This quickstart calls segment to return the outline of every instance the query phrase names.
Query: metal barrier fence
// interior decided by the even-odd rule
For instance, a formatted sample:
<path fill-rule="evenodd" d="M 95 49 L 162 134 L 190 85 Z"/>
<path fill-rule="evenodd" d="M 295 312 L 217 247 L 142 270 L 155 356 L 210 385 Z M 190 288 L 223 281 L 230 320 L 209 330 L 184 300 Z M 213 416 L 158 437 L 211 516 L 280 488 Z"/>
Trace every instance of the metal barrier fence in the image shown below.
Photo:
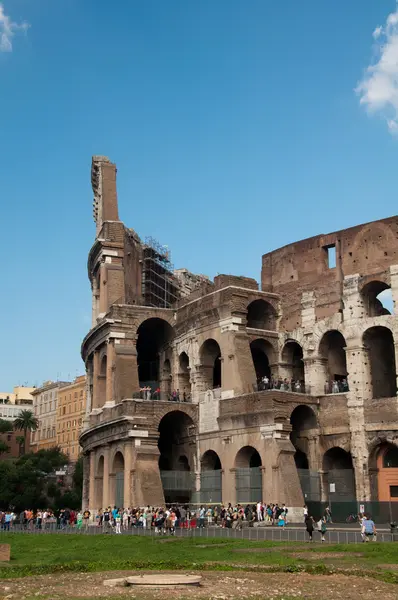
<path fill-rule="evenodd" d="M 212 526 L 198 528 L 195 523 L 195 527 L 183 528 L 176 528 L 173 534 L 175 538 L 208 538 L 255 541 L 290 542 L 297 542 L 301 543 L 310 541 L 305 528 L 291 527 L 280 528 L 268 527 L 246 527 L 239 529 L 216 527 Z M 104 528 L 91 525 L 87 528 L 78 529 L 75 527 L 57 528 L 56 524 L 51 524 L 44 528 L 31 530 L 17 525 L 10 529 L 10 533 L 16 533 L 22 535 L 50 535 L 55 533 L 71 535 L 116 535 L 113 527 Z M 359 527 L 350 529 L 331 529 L 326 532 L 326 543 L 337 544 L 363 543 Z M 158 538 L 171 534 L 157 533 L 154 528 L 131 527 L 127 530 L 122 530 L 122 535 L 145 536 L 151 538 Z M 392 542 L 398 542 L 398 534 L 385 531 L 378 533 L 375 541 L 383 543 Z M 314 530 L 314 542 L 320 542 L 320 534 Z M 8 532 L 1 532 L 7 535 Z"/>

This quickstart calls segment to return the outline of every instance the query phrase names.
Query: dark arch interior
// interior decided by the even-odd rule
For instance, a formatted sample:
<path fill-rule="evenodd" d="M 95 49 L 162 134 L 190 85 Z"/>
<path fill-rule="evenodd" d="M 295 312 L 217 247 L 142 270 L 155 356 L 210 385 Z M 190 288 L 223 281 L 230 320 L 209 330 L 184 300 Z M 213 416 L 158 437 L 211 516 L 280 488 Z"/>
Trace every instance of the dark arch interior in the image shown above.
<path fill-rule="evenodd" d="M 347 369 L 345 348 L 346 344 L 344 336 L 339 331 L 333 330 L 324 334 L 319 347 L 320 355 L 327 360 L 327 372 L 329 381 L 341 381 L 347 378 Z"/>
<path fill-rule="evenodd" d="M 299 343 L 295 341 L 288 341 L 285 345 L 282 354 L 282 360 L 285 364 L 285 368 L 289 369 L 289 374 L 290 378 L 296 381 L 304 382 L 304 371 L 303 354 L 303 350 Z"/>
<path fill-rule="evenodd" d="M 99 477 L 103 477 L 104 469 L 104 458 L 102 455 L 99 459 L 98 463 L 97 476 Z"/>
<path fill-rule="evenodd" d="M 382 302 L 377 296 L 386 290 L 391 290 L 390 286 L 384 282 L 378 281 L 371 281 L 364 286 L 362 290 L 361 294 L 366 315 L 370 317 L 374 317 L 382 315 L 387 315 L 391 314 L 390 310 L 385 307 Z"/>
<path fill-rule="evenodd" d="M 260 455 L 256 449 L 250 446 L 247 446 L 240 449 L 236 456 L 235 462 L 236 468 L 254 468 L 262 466 L 262 463 Z"/>
<path fill-rule="evenodd" d="M 309 469 L 309 465 L 307 455 L 303 452 L 300 450 L 296 450 L 294 457 L 295 463 L 297 469 Z"/>
<path fill-rule="evenodd" d="M 189 428 L 194 425 L 192 419 L 186 414 L 180 411 L 172 411 L 163 417 L 159 425 L 159 432 L 158 447 L 160 452 L 159 465 L 162 470 L 178 469 L 180 457 L 186 457 L 186 453 L 184 450 L 184 446 L 186 439 L 190 434 Z"/>
<path fill-rule="evenodd" d="M 275 330 L 276 326 L 276 314 L 272 305 L 266 301 L 261 299 L 257 299 L 249 304 L 247 314 L 247 327 L 252 328 L 268 330 Z"/>
<path fill-rule="evenodd" d="M 164 416 L 160 422 L 158 430 L 159 432 L 158 447 L 160 452 L 159 461 L 159 466 L 166 503 L 179 502 L 190 502 L 193 490 L 193 481 L 191 477 L 191 466 L 190 458 L 191 454 L 189 438 L 192 433 L 193 421 L 187 414 L 181 411 L 172 411 Z"/>
<path fill-rule="evenodd" d="M 300 405 L 295 408 L 292 413 L 290 418 L 290 422 L 293 431 L 300 432 L 305 430 L 317 428 L 317 421 L 316 416 L 313 410 L 309 407 L 305 405 Z"/>
<path fill-rule="evenodd" d="M 250 345 L 251 353 L 256 375 L 257 382 L 258 381 L 265 377 L 271 378 L 270 359 L 272 355 L 272 346 L 265 340 L 260 339 L 258 340 L 254 340 Z"/>
<path fill-rule="evenodd" d="M 329 450 L 324 454 L 323 461 L 323 466 L 324 470 L 328 471 L 333 470 L 342 470 L 353 469 L 353 465 L 351 453 L 344 450 L 338 447 L 334 447 Z"/>
<path fill-rule="evenodd" d="M 220 388 L 222 384 L 221 361 L 221 353 L 219 345 L 214 339 L 210 339 L 205 341 L 201 348 L 200 353 L 201 366 L 202 372 L 205 377 L 205 383 L 208 389 Z"/>
<path fill-rule="evenodd" d="M 397 395 L 395 354 L 394 339 L 392 333 L 389 329 L 379 326 L 371 328 L 364 333 L 363 341 L 368 353 L 370 368 L 372 386 L 373 398 L 393 397 Z"/>
<path fill-rule="evenodd" d="M 220 459 L 217 453 L 211 450 L 209 450 L 203 454 L 201 461 L 201 467 L 202 471 L 219 470 L 222 468 Z"/>
<path fill-rule="evenodd" d="M 398 447 L 392 445 L 387 447 L 385 451 L 384 450 L 382 465 L 383 463 L 383 468 L 398 468 Z"/>
<path fill-rule="evenodd" d="M 159 355 L 162 349 L 172 340 L 173 334 L 173 330 L 169 323 L 159 318 L 152 318 L 143 322 L 138 328 L 137 351 L 137 360 L 140 386 L 150 385 L 155 388 L 159 387 L 160 381 Z"/>

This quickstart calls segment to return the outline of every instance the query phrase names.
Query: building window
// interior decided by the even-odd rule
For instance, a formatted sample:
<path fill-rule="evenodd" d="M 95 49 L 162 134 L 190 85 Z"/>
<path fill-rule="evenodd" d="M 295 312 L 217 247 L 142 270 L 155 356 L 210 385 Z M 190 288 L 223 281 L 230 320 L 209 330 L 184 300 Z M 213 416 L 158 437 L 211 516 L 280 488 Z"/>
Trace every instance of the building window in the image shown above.
<path fill-rule="evenodd" d="M 65 415 L 66 413 L 66 407 L 64 406 L 62 410 L 63 411 L 62 414 Z"/>
<path fill-rule="evenodd" d="M 393 498 L 398 498 L 398 485 L 392 485 L 394 486 L 390 486 L 390 497 Z"/>
<path fill-rule="evenodd" d="M 326 252 L 327 263 L 328 269 L 332 269 L 336 267 L 336 248 L 334 244 L 329 246 L 324 247 L 324 251 Z"/>

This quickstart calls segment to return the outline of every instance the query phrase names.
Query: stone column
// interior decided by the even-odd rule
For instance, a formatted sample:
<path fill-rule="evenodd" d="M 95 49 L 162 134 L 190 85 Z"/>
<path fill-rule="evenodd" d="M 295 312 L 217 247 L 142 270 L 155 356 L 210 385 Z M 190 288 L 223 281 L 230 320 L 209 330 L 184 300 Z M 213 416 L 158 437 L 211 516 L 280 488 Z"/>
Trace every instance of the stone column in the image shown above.
<path fill-rule="evenodd" d="M 393 314 L 396 315 L 398 314 L 398 265 L 390 265 L 391 289 L 394 309 Z M 398 362 L 397 365 L 398 367 Z"/>
<path fill-rule="evenodd" d="M 93 509 L 95 506 L 95 464 L 96 454 L 94 450 L 91 450 L 89 454 L 89 482 L 88 501 L 87 506 Z"/>
<path fill-rule="evenodd" d="M 114 400 L 113 393 L 114 365 L 114 346 L 113 342 L 109 339 L 107 347 L 107 358 L 106 381 L 106 402 L 111 402 Z"/>
<path fill-rule="evenodd" d="M 104 508 L 109 506 L 110 500 L 110 477 L 109 473 L 110 469 L 109 465 L 110 451 L 110 447 L 106 446 L 104 449 L 104 460 L 103 483 L 103 504 Z"/>
<path fill-rule="evenodd" d="M 234 467 L 229 469 L 229 471 L 225 470 L 226 476 L 222 480 L 222 500 L 224 504 L 229 502 L 233 505 L 235 505 L 237 501 L 236 482 L 236 473 L 237 469 Z"/>
<path fill-rule="evenodd" d="M 304 369 L 304 376 L 307 389 L 308 387 L 310 395 L 325 395 L 325 386 L 328 380 L 327 365 L 327 361 L 325 358 L 318 356 L 303 357 Z"/>
<path fill-rule="evenodd" d="M 365 403 L 371 399 L 372 395 L 372 391 L 368 353 L 366 349 L 360 344 L 358 345 L 350 345 L 346 349 L 348 380 L 350 390 L 347 394 L 347 404 L 351 436 L 351 452 L 355 474 L 356 490 L 357 501 L 370 501 L 369 456 L 365 428 Z"/>
<path fill-rule="evenodd" d="M 131 442 L 127 442 L 125 446 L 124 453 L 124 507 L 126 508 L 131 506 L 131 480 L 132 458 L 132 453 Z"/>
<path fill-rule="evenodd" d="M 131 338 L 127 338 L 122 340 L 114 346 L 114 361 L 115 367 L 113 375 L 115 384 L 114 387 L 114 401 L 117 403 L 126 398 L 132 398 L 134 393 L 138 394 L 139 390 L 138 369 L 137 360 L 136 339 Z"/>

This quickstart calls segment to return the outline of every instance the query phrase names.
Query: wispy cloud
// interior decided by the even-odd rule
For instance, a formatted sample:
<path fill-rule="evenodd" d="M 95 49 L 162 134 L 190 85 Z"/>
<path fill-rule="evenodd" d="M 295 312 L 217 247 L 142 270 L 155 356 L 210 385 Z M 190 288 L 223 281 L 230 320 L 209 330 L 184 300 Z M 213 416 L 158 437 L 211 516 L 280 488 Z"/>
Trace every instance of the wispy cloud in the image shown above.
<path fill-rule="evenodd" d="M 360 97 L 360 103 L 366 107 L 371 113 L 378 113 L 385 119 L 391 133 L 398 134 L 398 3 L 395 12 L 390 13 L 384 25 L 376 27 L 373 33 L 374 43 L 374 60 L 367 68 L 362 79 L 357 86 L 356 91 Z"/>
<path fill-rule="evenodd" d="M 12 52 L 12 39 L 17 31 L 25 31 L 29 28 L 29 24 L 25 22 L 19 23 L 12 20 L 10 16 L 6 15 L 4 11 L 4 5 L 0 2 L 0 52 Z"/>

